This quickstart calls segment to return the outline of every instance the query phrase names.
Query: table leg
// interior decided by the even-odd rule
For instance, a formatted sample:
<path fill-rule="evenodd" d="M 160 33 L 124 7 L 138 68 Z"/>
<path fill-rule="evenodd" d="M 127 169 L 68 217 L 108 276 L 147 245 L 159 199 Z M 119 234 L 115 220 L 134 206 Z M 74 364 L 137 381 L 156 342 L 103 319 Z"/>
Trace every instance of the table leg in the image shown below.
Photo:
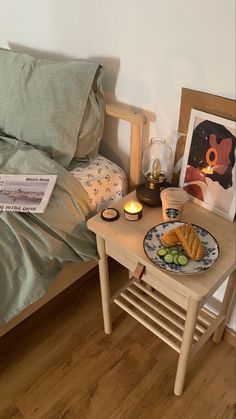
<path fill-rule="evenodd" d="M 176 376 L 174 389 L 174 393 L 179 396 L 182 394 L 186 375 L 189 358 L 191 353 L 193 338 L 197 320 L 199 309 L 199 302 L 190 297 L 189 298 L 187 310 L 185 325 L 182 342 L 179 358 Z"/>
<path fill-rule="evenodd" d="M 236 285 L 236 271 L 232 272 L 228 280 L 228 283 L 225 291 L 224 298 L 221 305 L 220 315 L 226 316 L 224 320 L 218 327 L 215 331 L 213 337 L 213 341 L 214 343 L 218 343 L 221 341 L 225 326 L 225 325 L 230 308 L 234 296 Z"/>
<path fill-rule="evenodd" d="M 105 240 L 98 236 L 96 238 L 98 251 L 100 258 L 98 263 L 99 267 L 100 286 L 102 303 L 103 317 L 104 325 L 104 329 L 106 334 L 110 334 L 112 332 L 112 328 L 110 310 L 110 297 L 109 276 L 108 269 L 107 256 L 105 250 Z"/>

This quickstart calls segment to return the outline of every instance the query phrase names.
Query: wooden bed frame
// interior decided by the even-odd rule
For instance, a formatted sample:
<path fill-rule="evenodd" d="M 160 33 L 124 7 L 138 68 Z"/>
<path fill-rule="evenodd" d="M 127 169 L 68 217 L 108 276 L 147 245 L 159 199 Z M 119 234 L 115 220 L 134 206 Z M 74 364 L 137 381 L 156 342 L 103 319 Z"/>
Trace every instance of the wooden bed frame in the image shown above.
<path fill-rule="evenodd" d="M 46 294 L 41 298 L 23 310 L 15 317 L 5 324 L 0 326 L 0 337 L 9 331 L 22 321 L 28 317 L 76 281 L 83 277 L 87 273 L 97 266 L 97 261 L 90 261 L 88 262 L 78 262 L 72 263 L 63 269 L 59 274 Z M 131 110 L 129 107 L 111 104 L 106 104 L 106 115 L 121 120 L 125 120 L 131 125 L 130 146 L 130 161 L 129 184 L 130 191 L 136 186 L 139 182 L 139 178 L 141 170 L 142 142 L 142 126 L 146 123 L 146 119 L 144 115 Z"/>

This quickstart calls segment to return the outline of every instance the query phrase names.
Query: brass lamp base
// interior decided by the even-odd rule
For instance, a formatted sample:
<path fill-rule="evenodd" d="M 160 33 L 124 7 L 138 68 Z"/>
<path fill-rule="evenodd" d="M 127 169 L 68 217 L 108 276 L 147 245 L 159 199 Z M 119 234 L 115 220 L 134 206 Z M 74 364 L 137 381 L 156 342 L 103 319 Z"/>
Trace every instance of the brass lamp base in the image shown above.
<path fill-rule="evenodd" d="M 166 182 L 159 183 L 149 182 L 145 182 L 145 183 L 138 185 L 136 189 L 136 195 L 139 201 L 140 201 L 149 206 L 154 207 L 159 207 L 162 205 L 160 197 L 161 190 L 172 185 Z"/>

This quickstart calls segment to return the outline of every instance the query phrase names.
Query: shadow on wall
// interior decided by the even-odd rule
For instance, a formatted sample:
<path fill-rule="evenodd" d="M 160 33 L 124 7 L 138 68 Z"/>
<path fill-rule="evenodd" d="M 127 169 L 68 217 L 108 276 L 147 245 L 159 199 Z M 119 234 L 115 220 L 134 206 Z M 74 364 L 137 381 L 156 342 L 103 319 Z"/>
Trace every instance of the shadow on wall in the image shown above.
<path fill-rule="evenodd" d="M 120 59 L 117 57 L 96 56 L 84 57 L 77 57 L 60 53 L 53 51 L 32 48 L 24 45 L 11 42 L 8 43 L 10 49 L 20 53 L 25 53 L 40 59 L 48 59 L 58 61 L 72 60 L 78 58 L 84 58 L 92 61 L 99 62 L 104 66 L 104 71 L 103 86 L 105 94 L 106 102 L 118 104 L 116 97 L 115 91 L 120 68 Z M 120 124 L 119 121 L 113 118 L 107 117 L 105 121 L 103 140 L 101 144 L 99 152 L 116 163 L 128 173 L 129 171 L 129 143 L 127 148 L 122 147 L 119 143 L 119 137 L 124 137 L 128 141 L 130 137 L 130 124 L 126 122 Z M 124 104 L 119 101 L 119 104 L 131 110 L 144 114 L 146 116 L 147 122 L 143 128 L 142 133 L 142 142 L 144 147 L 149 143 L 149 123 L 156 121 L 156 115 L 149 111 Z M 127 144 L 123 139 L 120 143 Z M 118 127 L 121 128 L 118 132 Z"/>
<path fill-rule="evenodd" d="M 103 138 L 99 152 L 120 166 L 126 173 L 128 176 L 129 168 L 129 153 L 130 147 L 122 147 L 119 143 L 119 138 L 122 138 L 121 143 L 126 145 L 130 137 L 130 124 L 126 120 L 122 123 L 111 117 L 106 117 L 105 122 Z M 91 60 L 100 62 L 104 66 L 105 72 L 103 82 L 104 91 L 105 93 L 106 103 L 118 104 L 130 111 L 131 110 L 145 115 L 147 122 L 144 126 L 142 132 L 142 143 L 144 147 L 149 143 L 149 126 L 150 122 L 154 122 L 156 119 L 156 115 L 149 111 L 125 104 L 117 100 L 116 95 L 116 88 L 120 67 L 120 59 L 116 57 L 92 56 Z M 123 138 L 128 140 L 126 142 Z"/>
<path fill-rule="evenodd" d="M 100 148 L 100 153 L 113 161 L 121 167 L 126 173 L 129 178 L 129 167 L 130 147 L 131 129 L 131 125 L 129 122 L 125 121 L 120 122 L 112 117 L 106 116 L 103 137 Z M 136 112 L 142 114 L 146 117 L 146 123 L 143 127 L 141 131 L 141 138 L 142 148 L 146 147 L 149 142 L 150 136 L 149 137 L 150 126 L 150 122 L 154 122 L 156 119 L 156 115 L 149 111 L 125 104 L 121 102 L 116 100 L 115 94 L 107 93 L 106 96 L 106 103 L 116 104 L 121 106 L 128 111 Z M 118 143 L 120 139 L 121 143 Z M 142 179 L 139 180 L 142 182 Z M 123 147 L 121 146 L 123 143 Z"/>

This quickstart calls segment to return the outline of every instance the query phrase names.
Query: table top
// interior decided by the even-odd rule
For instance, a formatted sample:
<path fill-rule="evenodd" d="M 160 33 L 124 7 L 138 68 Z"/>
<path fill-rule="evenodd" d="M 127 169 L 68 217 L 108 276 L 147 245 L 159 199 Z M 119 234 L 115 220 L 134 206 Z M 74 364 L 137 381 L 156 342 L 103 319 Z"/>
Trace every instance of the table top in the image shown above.
<path fill-rule="evenodd" d="M 132 199 L 137 200 L 135 191 L 132 192 L 114 205 L 120 212 L 120 218 L 112 222 L 108 222 L 101 219 L 100 213 L 88 220 L 88 228 L 104 239 L 107 240 L 113 240 L 118 248 L 125 250 L 125 253 L 131 257 L 135 256 L 144 266 L 148 266 L 150 272 L 168 282 L 184 295 L 191 295 L 199 301 L 207 300 L 234 270 L 236 266 L 235 255 L 235 230 L 236 224 L 229 221 L 206 209 L 190 201 L 186 204 L 180 221 L 197 224 L 211 233 L 218 243 L 220 251 L 219 257 L 212 267 L 200 274 L 186 275 L 172 273 L 162 270 L 157 266 L 147 257 L 143 248 L 143 240 L 147 232 L 154 226 L 163 222 L 161 208 L 154 208 L 143 205 L 143 215 L 141 219 L 137 221 L 129 221 L 124 218 L 123 208 L 125 203 Z"/>

